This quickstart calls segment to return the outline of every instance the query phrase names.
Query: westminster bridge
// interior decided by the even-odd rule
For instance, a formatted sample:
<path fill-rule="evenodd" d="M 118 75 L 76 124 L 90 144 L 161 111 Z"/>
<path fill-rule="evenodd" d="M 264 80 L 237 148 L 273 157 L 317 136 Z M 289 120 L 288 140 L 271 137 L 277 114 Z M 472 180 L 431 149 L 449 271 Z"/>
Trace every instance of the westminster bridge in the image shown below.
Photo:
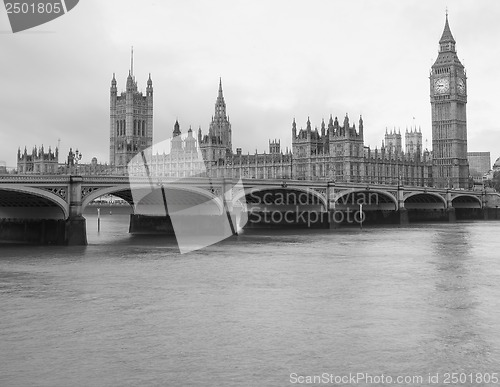
<path fill-rule="evenodd" d="M 247 227 L 270 226 L 278 227 L 297 226 L 335 228 L 347 223 L 349 213 L 363 221 L 394 223 L 404 224 L 415 221 L 496 218 L 496 212 L 500 203 L 500 194 L 477 191 L 396 185 L 385 185 L 324 181 L 205 178 L 185 178 L 179 179 L 118 176 L 32 175 L 2 175 L 0 179 L 0 240 L 19 240 L 67 245 L 86 245 L 86 228 L 84 211 L 96 199 L 104 195 L 114 195 L 127 201 L 132 207 L 130 231 L 138 231 L 143 225 L 138 219 L 146 216 L 167 218 L 169 214 L 205 203 L 202 210 L 196 214 L 210 217 L 228 213 L 230 221 L 239 222 L 232 215 L 243 212 L 248 215 Z M 237 223 L 232 232 L 237 233 Z"/>

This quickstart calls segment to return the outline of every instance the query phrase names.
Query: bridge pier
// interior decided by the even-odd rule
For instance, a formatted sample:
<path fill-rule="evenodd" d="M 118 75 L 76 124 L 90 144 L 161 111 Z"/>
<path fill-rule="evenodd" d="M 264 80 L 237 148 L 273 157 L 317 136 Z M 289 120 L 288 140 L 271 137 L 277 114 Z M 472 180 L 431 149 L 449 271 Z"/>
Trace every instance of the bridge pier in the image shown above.
<path fill-rule="evenodd" d="M 456 221 L 456 214 L 455 209 L 453 206 L 453 202 L 451 193 L 449 189 L 446 192 L 446 199 L 447 207 L 445 211 L 446 214 L 449 222 L 451 223 L 455 223 Z"/>
<path fill-rule="evenodd" d="M 69 216 L 65 223 L 64 242 L 65 245 L 87 245 L 86 226 L 86 220 L 82 215 L 82 188 L 83 178 L 80 176 L 70 176 L 69 189 Z"/>
<path fill-rule="evenodd" d="M 329 229 L 336 229 L 340 228 L 340 224 L 338 220 L 337 222 L 336 216 L 336 212 L 337 213 L 335 209 L 330 209 L 328 212 L 328 225 Z"/>
<path fill-rule="evenodd" d="M 448 218 L 448 221 L 451 223 L 455 223 L 456 221 L 456 213 L 455 208 L 451 207 L 446 209 L 446 213 Z"/>
<path fill-rule="evenodd" d="M 407 209 L 403 207 L 398 210 L 399 216 L 399 224 L 402 225 L 408 225 L 409 223 L 409 214 Z"/>
<path fill-rule="evenodd" d="M 86 220 L 82 217 L 75 217 L 67 220 L 61 219 L 0 219 L 0 240 L 3 241 L 41 245 L 87 245 L 86 232 Z"/>
<path fill-rule="evenodd" d="M 173 235 L 175 234 L 170 216 L 152 216 L 136 214 L 131 214 L 130 217 L 129 229 L 129 233 L 134 234 L 158 234 Z"/>
<path fill-rule="evenodd" d="M 86 220 L 82 215 L 68 218 L 65 222 L 64 235 L 64 245 L 68 245 L 72 246 L 77 245 L 87 245 L 86 226 Z"/>

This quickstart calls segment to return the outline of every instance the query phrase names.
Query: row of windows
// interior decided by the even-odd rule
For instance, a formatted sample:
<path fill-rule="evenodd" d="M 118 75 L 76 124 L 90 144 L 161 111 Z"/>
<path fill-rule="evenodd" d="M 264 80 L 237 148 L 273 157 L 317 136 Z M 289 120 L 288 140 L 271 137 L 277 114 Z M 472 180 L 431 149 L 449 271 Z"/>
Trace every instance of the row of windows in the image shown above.
<path fill-rule="evenodd" d="M 134 115 L 141 115 L 139 114 L 146 115 L 147 113 L 147 108 L 146 106 L 142 109 L 134 109 L 133 112 Z M 116 114 L 119 115 L 124 115 L 127 113 L 126 108 L 118 108 L 120 109 L 116 109 Z"/>
<path fill-rule="evenodd" d="M 450 68 L 448 67 L 446 68 L 439 68 L 434 70 L 434 73 L 437 74 L 443 74 L 450 73 Z"/>
<path fill-rule="evenodd" d="M 134 120 L 133 123 L 133 135 L 136 136 L 145 136 L 146 130 L 146 124 L 144 120 Z M 118 120 L 120 121 L 116 121 L 116 135 L 118 136 L 122 136 L 126 135 L 126 121 L 124 120 Z"/>

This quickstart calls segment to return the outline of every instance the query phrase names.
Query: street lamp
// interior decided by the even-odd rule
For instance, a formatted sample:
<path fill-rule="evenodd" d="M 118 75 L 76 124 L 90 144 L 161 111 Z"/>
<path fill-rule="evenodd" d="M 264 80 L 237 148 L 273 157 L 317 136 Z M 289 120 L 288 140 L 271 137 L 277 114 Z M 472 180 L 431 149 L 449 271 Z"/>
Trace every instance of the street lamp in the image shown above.
<path fill-rule="evenodd" d="M 77 165 L 78 163 L 82 158 L 82 154 L 77 149 L 75 153 L 74 154 L 71 147 L 68 155 L 68 159 L 67 163 L 69 167 L 70 166 Z"/>
<path fill-rule="evenodd" d="M 79 161 L 82 159 L 82 155 L 77 149 L 75 153 L 71 150 L 73 149 L 71 147 L 68 155 L 67 164 L 67 165 L 70 170 L 71 170 L 73 166 L 77 166 Z"/>
<path fill-rule="evenodd" d="M 80 151 L 77 149 L 75 153 L 74 158 L 75 165 L 78 165 L 78 163 L 82 158 L 82 154 L 78 152 Z"/>

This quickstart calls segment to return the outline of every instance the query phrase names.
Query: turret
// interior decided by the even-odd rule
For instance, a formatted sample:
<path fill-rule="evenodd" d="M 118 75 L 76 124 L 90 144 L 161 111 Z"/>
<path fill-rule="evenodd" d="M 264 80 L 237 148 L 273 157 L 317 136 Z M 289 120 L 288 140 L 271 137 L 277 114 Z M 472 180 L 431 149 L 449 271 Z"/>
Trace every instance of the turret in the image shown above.
<path fill-rule="evenodd" d="M 180 126 L 177 119 L 174 125 L 173 136 L 174 137 L 179 136 L 181 133 L 180 128 Z"/>
<path fill-rule="evenodd" d="M 117 91 L 117 84 L 115 76 L 115 73 L 113 73 L 113 77 L 111 83 L 111 87 L 110 89 L 111 95 L 115 95 L 116 97 Z"/>
<path fill-rule="evenodd" d="M 440 48 L 440 52 L 455 52 L 455 46 L 456 42 L 451 32 L 448 21 L 448 15 L 446 12 L 446 18 L 444 30 L 441 38 L 439 42 Z"/>
<path fill-rule="evenodd" d="M 149 73 L 149 77 L 147 83 L 146 93 L 148 97 L 152 97 L 153 93 L 153 88 L 152 84 L 151 73 Z"/>
<path fill-rule="evenodd" d="M 350 135 L 349 120 L 347 112 L 345 117 L 343 125 L 344 131 L 344 135 L 348 137 Z"/>
<path fill-rule="evenodd" d="M 135 91 L 134 88 L 134 82 L 130 70 L 127 78 L 126 89 L 127 93 Z"/>
<path fill-rule="evenodd" d="M 330 137 L 332 137 L 335 133 L 333 121 L 332 115 L 330 113 L 330 116 L 328 126 L 328 132 Z"/>
<path fill-rule="evenodd" d="M 185 141 L 185 148 L 187 152 L 195 152 L 196 150 L 196 141 L 194 137 L 193 136 L 193 132 L 191 126 L 190 126 L 188 131 L 188 135 Z"/>
<path fill-rule="evenodd" d="M 177 120 L 176 121 L 174 125 L 173 136 L 171 142 L 171 146 L 172 152 L 178 151 L 182 151 L 182 139 L 180 135 L 181 135 L 180 126 Z"/>

